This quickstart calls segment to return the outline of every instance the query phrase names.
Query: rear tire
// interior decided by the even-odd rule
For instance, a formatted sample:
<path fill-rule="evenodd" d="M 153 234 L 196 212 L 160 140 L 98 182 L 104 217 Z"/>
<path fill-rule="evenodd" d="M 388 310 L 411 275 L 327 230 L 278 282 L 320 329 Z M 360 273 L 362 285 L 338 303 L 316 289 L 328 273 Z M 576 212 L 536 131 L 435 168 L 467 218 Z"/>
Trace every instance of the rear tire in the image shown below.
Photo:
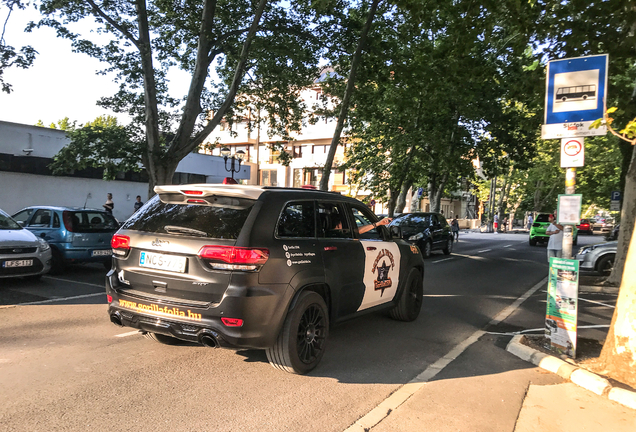
<path fill-rule="evenodd" d="M 408 322 L 413 321 L 418 317 L 421 309 L 423 297 L 423 280 L 420 272 L 416 269 L 412 269 L 409 274 L 404 291 L 402 293 L 397 305 L 389 311 L 389 315 L 396 320 Z"/>
<path fill-rule="evenodd" d="M 157 333 L 148 332 L 144 333 L 144 337 L 148 339 L 162 344 L 169 345 L 178 345 L 182 343 L 179 339 L 169 336 Z"/>
<path fill-rule="evenodd" d="M 614 254 L 610 254 L 602 257 L 598 262 L 596 268 L 597 272 L 602 275 L 609 275 L 613 269 L 615 256 Z"/>
<path fill-rule="evenodd" d="M 310 291 L 305 291 L 300 294 L 294 307 L 289 311 L 274 345 L 266 350 L 267 358 L 273 367 L 289 373 L 306 374 L 316 367 L 324 354 L 325 346 L 329 331 L 329 321 L 327 307 L 323 298 L 317 293 Z"/>

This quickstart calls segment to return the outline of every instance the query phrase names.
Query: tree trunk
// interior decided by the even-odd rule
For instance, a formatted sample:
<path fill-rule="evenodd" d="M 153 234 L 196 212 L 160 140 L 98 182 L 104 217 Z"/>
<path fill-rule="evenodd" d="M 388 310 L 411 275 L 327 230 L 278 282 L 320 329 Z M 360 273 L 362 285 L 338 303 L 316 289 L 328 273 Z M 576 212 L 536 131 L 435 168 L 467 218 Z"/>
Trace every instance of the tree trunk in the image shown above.
<path fill-rule="evenodd" d="M 444 174 L 438 184 L 437 180 L 435 175 L 429 177 L 428 190 L 428 194 L 430 205 L 430 211 L 439 213 L 442 194 L 448 175 Z"/>
<path fill-rule="evenodd" d="M 611 377 L 631 386 L 636 387 L 636 341 L 636 321 L 635 317 L 636 309 L 636 270 L 636 248 L 631 248 L 628 252 L 618 298 L 610 328 L 599 359 L 604 369 L 604 373 Z M 631 244 L 634 244 L 636 237 L 636 231 L 631 232 Z M 621 230 L 621 237 L 626 233 Z M 629 173 L 634 174 L 631 168 Z M 630 184 L 628 179 L 626 185 Z M 632 159 L 632 169 L 634 164 Z"/>
<path fill-rule="evenodd" d="M 417 188 L 413 188 L 412 191 L 411 201 L 410 212 L 417 212 L 419 209 L 419 201 L 418 192 Z"/>
<path fill-rule="evenodd" d="M 157 161 L 155 164 L 152 176 L 149 176 L 149 180 L 148 199 L 155 195 L 154 188 L 155 186 L 164 185 L 171 185 L 178 165 L 179 162 L 162 160 L 163 161 Z"/>
<path fill-rule="evenodd" d="M 411 187 L 412 185 L 412 181 L 406 181 L 402 183 L 401 189 L 396 202 L 395 212 L 399 213 L 403 213 L 405 205 L 406 205 L 406 195 Z"/>
<path fill-rule="evenodd" d="M 368 13 L 365 25 L 362 30 L 355 53 L 354 53 L 341 106 L 335 131 L 332 139 L 320 182 L 319 189 L 326 191 L 328 190 L 329 179 L 337 147 L 340 142 L 340 138 L 348 112 L 350 99 L 355 87 L 354 86 L 357 69 L 360 62 L 361 54 L 369 31 L 375 15 L 379 0 L 373 0 Z"/>
<path fill-rule="evenodd" d="M 626 264 L 626 257 L 628 254 L 628 250 L 636 218 L 636 151 L 632 149 L 632 156 L 630 166 L 625 179 L 625 184 L 623 201 L 621 215 L 621 225 L 619 233 L 617 252 L 615 257 L 613 270 L 606 282 L 609 285 L 620 286 L 623 275 L 623 269 L 629 268 Z M 633 273 L 636 267 L 631 267 Z"/>

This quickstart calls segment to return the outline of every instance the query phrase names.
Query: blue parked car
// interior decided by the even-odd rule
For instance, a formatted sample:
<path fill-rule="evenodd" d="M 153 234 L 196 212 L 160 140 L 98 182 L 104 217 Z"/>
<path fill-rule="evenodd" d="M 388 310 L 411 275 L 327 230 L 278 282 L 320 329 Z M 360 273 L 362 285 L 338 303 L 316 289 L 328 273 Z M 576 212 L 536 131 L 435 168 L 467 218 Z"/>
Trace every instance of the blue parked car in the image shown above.
<path fill-rule="evenodd" d="M 60 273 L 69 263 L 102 262 L 106 268 L 110 270 L 112 251 L 110 243 L 113 234 L 119 227 L 117 220 L 110 214 L 102 210 L 71 207 L 43 206 L 32 206 L 21 210 L 12 216 L 20 225 L 30 231 L 36 236 L 44 239 L 50 244 L 53 255 L 53 262 L 51 273 Z"/>

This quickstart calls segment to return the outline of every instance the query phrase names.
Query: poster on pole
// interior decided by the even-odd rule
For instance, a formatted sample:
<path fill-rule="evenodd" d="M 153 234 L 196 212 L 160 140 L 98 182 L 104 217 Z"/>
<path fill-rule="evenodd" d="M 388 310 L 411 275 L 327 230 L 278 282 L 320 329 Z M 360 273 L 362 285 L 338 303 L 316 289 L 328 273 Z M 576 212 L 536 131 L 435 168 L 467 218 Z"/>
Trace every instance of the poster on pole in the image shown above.
<path fill-rule="evenodd" d="M 577 225 L 580 223 L 580 219 L 582 203 L 582 194 L 562 194 L 558 195 L 557 216 L 557 224 L 564 224 Z"/>
<path fill-rule="evenodd" d="M 546 339 L 550 340 L 550 348 L 560 354 L 565 354 L 575 359 L 576 355 L 578 308 L 579 268 L 579 260 L 550 257 L 547 306 L 545 329 Z"/>
<path fill-rule="evenodd" d="M 542 139 L 559 139 L 564 138 L 604 135 L 608 132 L 605 126 L 590 130 L 590 125 L 597 119 L 603 118 L 608 76 L 608 55 L 601 55 L 562 59 L 550 61 L 547 66 L 546 83 L 545 117 L 541 135 Z"/>

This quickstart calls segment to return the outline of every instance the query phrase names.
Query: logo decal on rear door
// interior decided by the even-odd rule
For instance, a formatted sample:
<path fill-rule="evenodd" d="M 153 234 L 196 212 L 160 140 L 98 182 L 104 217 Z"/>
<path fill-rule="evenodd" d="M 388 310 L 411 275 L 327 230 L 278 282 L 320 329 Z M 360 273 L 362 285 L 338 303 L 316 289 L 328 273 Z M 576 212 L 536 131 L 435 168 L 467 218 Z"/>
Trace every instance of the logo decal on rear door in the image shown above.
<path fill-rule="evenodd" d="M 384 290 L 392 286 L 392 281 L 389 275 L 390 270 L 395 269 L 395 262 L 392 253 L 386 249 L 382 249 L 375 260 L 372 270 L 373 274 L 377 271 L 377 275 L 374 281 L 374 287 L 376 291 L 381 290 L 380 297 L 384 294 Z M 382 265 L 378 267 L 378 263 L 382 258 Z M 387 258 L 391 264 L 387 266 Z"/>

